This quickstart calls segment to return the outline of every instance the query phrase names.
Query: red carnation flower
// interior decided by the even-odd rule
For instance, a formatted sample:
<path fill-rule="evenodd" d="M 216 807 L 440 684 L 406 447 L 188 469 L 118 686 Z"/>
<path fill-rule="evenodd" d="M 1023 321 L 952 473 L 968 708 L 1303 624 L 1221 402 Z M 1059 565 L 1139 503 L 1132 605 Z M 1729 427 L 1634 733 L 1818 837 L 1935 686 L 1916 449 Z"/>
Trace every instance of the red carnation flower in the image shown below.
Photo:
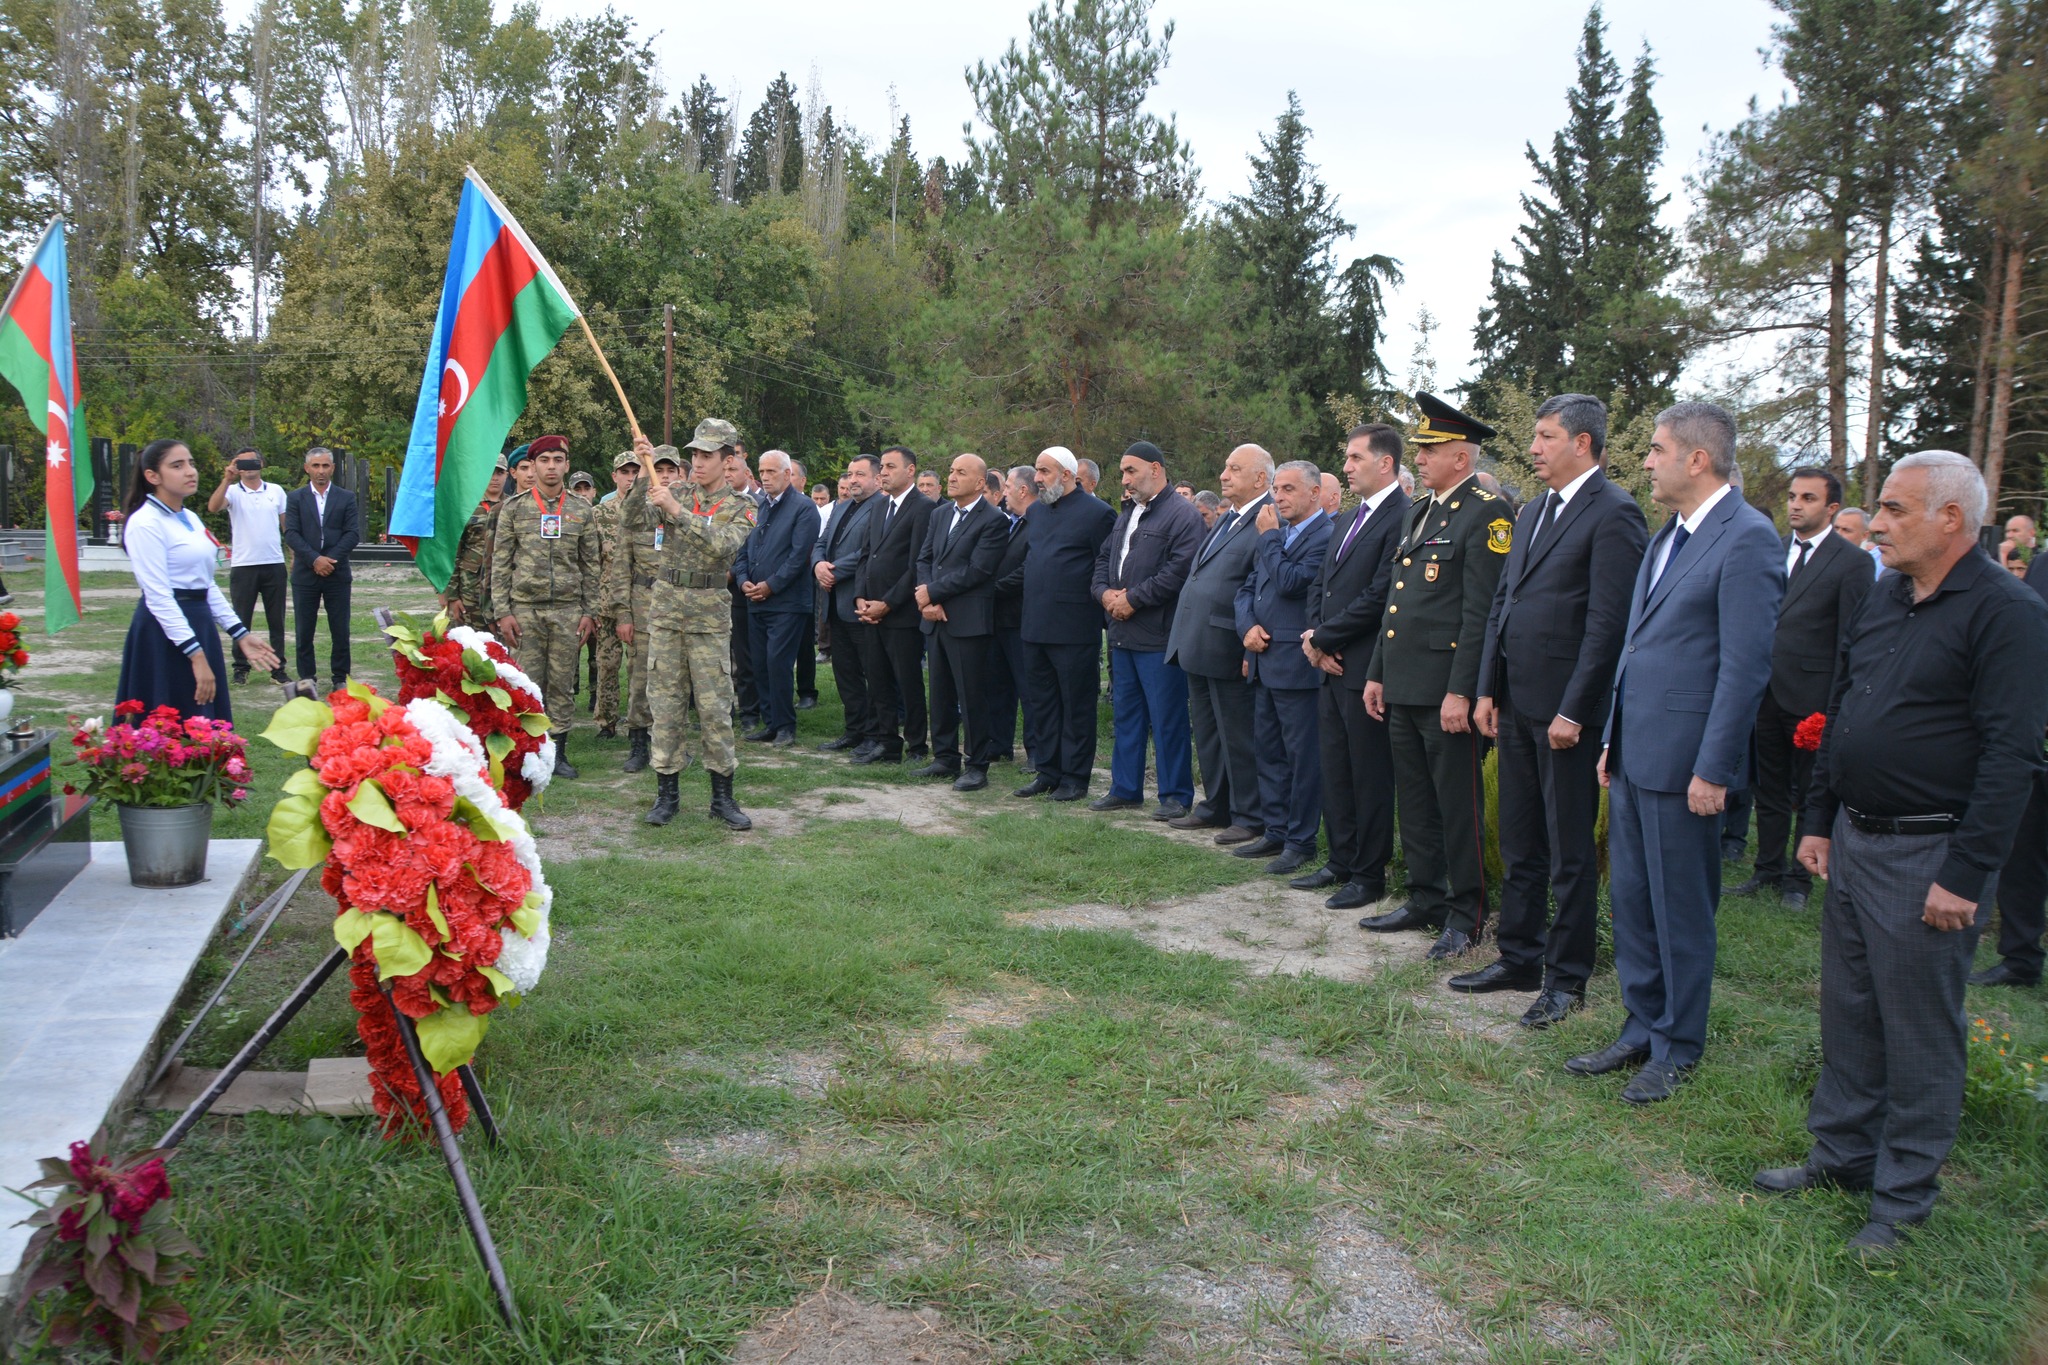
<path fill-rule="evenodd" d="M 1797 748 L 1808 751 L 1817 751 L 1821 745 L 1826 723 L 1826 715 L 1817 711 L 1798 723 L 1793 735 L 1793 743 Z"/>
<path fill-rule="evenodd" d="M 115 709 L 116 716 L 141 715 L 146 709 L 142 701 L 130 699 L 118 703 Z"/>

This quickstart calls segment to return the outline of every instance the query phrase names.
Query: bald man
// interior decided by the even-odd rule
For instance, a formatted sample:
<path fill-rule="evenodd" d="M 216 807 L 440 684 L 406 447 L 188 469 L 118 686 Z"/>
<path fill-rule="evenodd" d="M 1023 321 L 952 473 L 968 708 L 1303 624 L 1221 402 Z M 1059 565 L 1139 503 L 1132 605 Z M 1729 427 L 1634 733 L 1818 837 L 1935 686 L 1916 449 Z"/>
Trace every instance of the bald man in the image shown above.
<path fill-rule="evenodd" d="M 962 454 L 953 459 L 946 478 L 949 503 L 932 511 L 916 564 L 915 601 L 931 645 L 929 670 L 932 705 L 932 760 L 915 775 L 952 779 L 956 791 L 972 791 L 987 787 L 986 770 L 993 757 L 991 667 L 994 641 L 995 577 L 1008 540 L 1009 519 L 985 497 L 987 466 L 977 454 Z"/>

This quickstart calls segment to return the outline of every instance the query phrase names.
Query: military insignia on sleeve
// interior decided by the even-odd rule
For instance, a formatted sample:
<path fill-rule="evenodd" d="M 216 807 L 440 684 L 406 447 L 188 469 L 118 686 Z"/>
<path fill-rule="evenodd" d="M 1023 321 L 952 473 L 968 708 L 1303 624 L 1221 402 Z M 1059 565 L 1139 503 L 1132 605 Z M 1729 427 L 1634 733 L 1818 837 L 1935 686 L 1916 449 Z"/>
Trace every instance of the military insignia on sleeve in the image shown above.
<path fill-rule="evenodd" d="M 1512 525 L 1506 518 L 1497 518 L 1489 524 L 1487 531 L 1487 544 L 1490 551 L 1499 554 L 1508 554 L 1511 545 Z"/>

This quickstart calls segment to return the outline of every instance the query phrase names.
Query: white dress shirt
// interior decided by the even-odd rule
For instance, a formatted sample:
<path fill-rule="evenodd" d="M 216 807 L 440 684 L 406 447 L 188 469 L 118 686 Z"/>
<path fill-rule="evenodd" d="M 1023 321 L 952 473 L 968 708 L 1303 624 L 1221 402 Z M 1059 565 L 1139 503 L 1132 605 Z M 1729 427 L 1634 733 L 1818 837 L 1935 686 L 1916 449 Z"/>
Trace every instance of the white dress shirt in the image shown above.
<path fill-rule="evenodd" d="M 964 506 L 954 504 L 952 519 L 947 526 L 946 539 L 949 540 L 958 529 L 965 517 L 970 514 L 976 505 L 984 499 L 978 495 Z"/>
<path fill-rule="evenodd" d="M 1697 533 L 1709 511 L 1715 507 L 1721 499 L 1732 491 L 1732 484 L 1723 484 L 1695 509 L 1694 513 L 1680 520 L 1689 537 Z M 1670 556 L 1670 548 L 1676 534 L 1663 537 L 1657 552 L 1657 561 L 1649 583 L 1653 587 L 1660 580 Z"/>
<path fill-rule="evenodd" d="M 248 633 L 213 579 L 218 545 L 190 509 L 173 510 L 152 494 L 124 523 L 123 544 L 147 608 L 175 648 L 188 655 L 198 652 L 202 646 L 173 594 L 180 590 L 205 590 L 212 619 L 235 640 Z"/>
<path fill-rule="evenodd" d="M 1788 541 L 1785 566 L 1789 578 L 1799 559 L 1799 549 L 1800 533 L 1794 531 Z M 1809 547 L 1806 557 L 1810 565 L 1820 545 L 1830 533 L 1832 527 L 1825 527 L 1804 537 Z"/>
<path fill-rule="evenodd" d="M 1141 519 L 1150 506 L 1150 501 L 1134 501 L 1130 517 L 1126 525 L 1126 533 L 1119 549 L 1117 561 L 1117 575 L 1121 577 L 1131 544 Z M 1159 496 L 1172 490 L 1164 490 Z"/>

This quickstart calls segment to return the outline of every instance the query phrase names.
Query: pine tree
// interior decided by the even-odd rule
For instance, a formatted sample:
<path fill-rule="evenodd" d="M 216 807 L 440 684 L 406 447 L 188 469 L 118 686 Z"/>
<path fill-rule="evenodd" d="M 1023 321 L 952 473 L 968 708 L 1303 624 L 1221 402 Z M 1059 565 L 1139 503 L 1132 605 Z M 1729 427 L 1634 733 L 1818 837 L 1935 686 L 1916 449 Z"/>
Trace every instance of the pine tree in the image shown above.
<path fill-rule="evenodd" d="M 731 134 L 729 101 L 716 90 L 707 77 L 701 74 L 669 117 L 680 137 L 683 170 L 693 173 L 703 171 L 717 180 Z"/>
<path fill-rule="evenodd" d="M 802 142 L 802 115 L 796 100 L 796 89 L 785 73 L 779 73 L 751 118 L 740 141 L 735 192 L 741 203 L 772 193 L 794 194 L 800 190 L 803 163 Z"/>

